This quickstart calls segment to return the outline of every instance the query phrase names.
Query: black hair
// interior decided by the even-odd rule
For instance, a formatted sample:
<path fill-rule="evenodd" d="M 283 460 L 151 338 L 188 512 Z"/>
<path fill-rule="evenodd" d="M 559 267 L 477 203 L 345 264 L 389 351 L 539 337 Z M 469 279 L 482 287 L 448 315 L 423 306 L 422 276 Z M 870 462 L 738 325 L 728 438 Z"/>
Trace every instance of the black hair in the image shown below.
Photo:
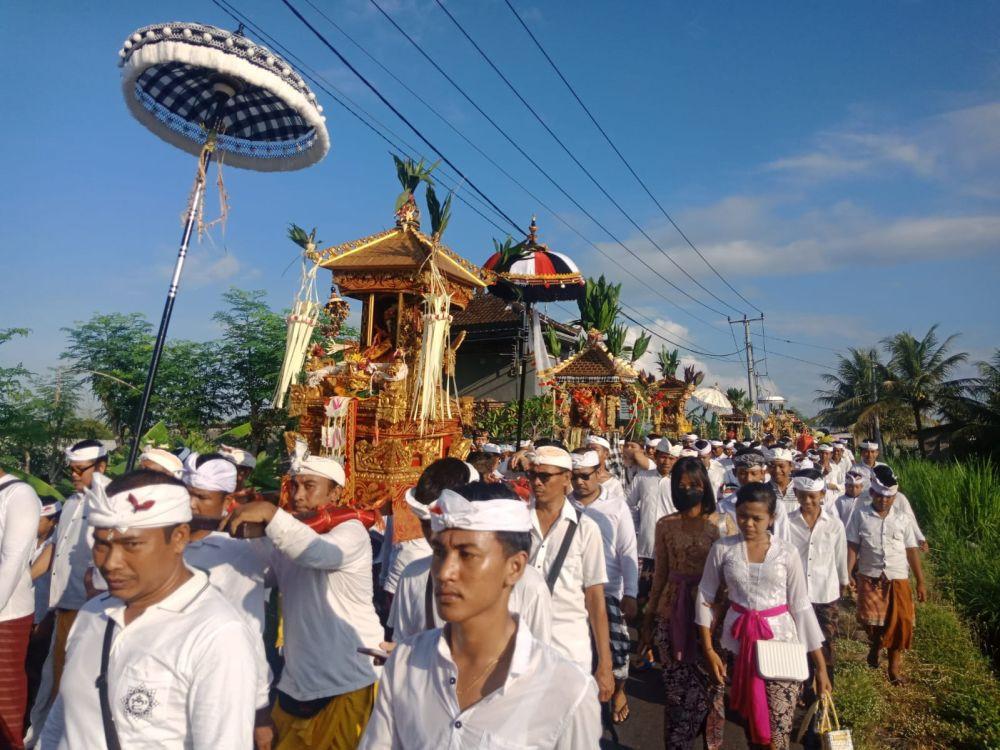
<path fill-rule="evenodd" d="M 820 471 L 814 468 L 807 468 L 801 469 L 792 472 L 791 477 L 794 478 L 800 477 L 807 478 L 811 480 L 822 479 L 823 475 Z"/>
<path fill-rule="evenodd" d="M 471 451 L 466 458 L 466 461 L 472 465 L 481 476 L 489 474 L 493 469 L 493 457 L 485 452 L 481 451 Z"/>
<path fill-rule="evenodd" d="M 87 448 L 103 448 L 104 444 L 100 440 L 94 439 L 86 439 L 76 443 L 71 446 L 70 450 L 75 451 Z"/>
<path fill-rule="evenodd" d="M 765 504 L 770 515 L 774 515 L 777 508 L 777 497 L 773 487 L 769 484 L 757 482 L 751 482 L 741 487 L 737 492 L 736 507 L 749 502 L 760 502 Z"/>
<path fill-rule="evenodd" d="M 471 476 L 467 465 L 459 459 L 452 457 L 447 457 L 436 460 L 428 465 L 421 474 L 414 489 L 413 495 L 416 500 L 424 505 L 428 505 L 437 499 L 443 489 L 454 489 L 467 483 Z"/>
<path fill-rule="evenodd" d="M 552 446 L 567 450 L 563 442 L 559 440 L 551 438 L 541 438 L 533 442 L 536 449 L 537 448 L 548 446 Z"/>
<path fill-rule="evenodd" d="M 473 502 L 503 499 L 516 500 L 520 501 L 516 494 L 503 483 L 489 483 L 482 481 L 475 481 L 454 489 L 468 501 Z M 531 536 L 529 532 L 496 531 L 495 533 L 498 541 L 503 548 L 505 556 L 509 557 L 520 552 L 530 553 L 531 545 Z"/>
<path fill-rule="evenodd" d="M 157 484 L 174 485 L 187 488 L 181 480 L 169 475 L 149 469 L 141 468 L 127 473 L 111 481 L 104 490 L 108 496 Z"/>
<path fill-rule="evenodd" d="M 678 511 L 688 510 L 692 505 L 681 506 L 677 504 L 685 505 L 681 498 L 685 497 L 685 493 L 681 490 L 681 478 L 686 477 L 693 477 L 700 483 L 702 490 L 701 506 L 703 514 L 709 514 L 715 511 L 716 507 L 715 495 L 704 463 L 699 458 L 691 457 L 681 457 L 674 465 L 670 476 L 671 494 L 674 504 Z"/>
<path fill-rule="evenodd" d="M 220 453 L 214 452 L 199 455 L 195 462 L 196 468 L 201 468 L 206 463 L 213 460 L 223 460 L 235 465 L 235 461 L 230 457 Z"/>

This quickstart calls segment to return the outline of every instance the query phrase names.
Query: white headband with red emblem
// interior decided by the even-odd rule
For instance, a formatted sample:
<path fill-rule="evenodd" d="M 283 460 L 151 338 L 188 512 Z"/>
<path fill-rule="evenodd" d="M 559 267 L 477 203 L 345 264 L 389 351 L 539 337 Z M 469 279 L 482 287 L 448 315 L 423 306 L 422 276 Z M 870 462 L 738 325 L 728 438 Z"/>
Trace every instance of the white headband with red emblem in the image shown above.
<path fill-rule="evenodd" d="M 155 528 L 190 522 L 192 518 L 190 495 L 185 487 L 170 483 L 149 485 L 121 492 L 108 496 L 103 487 L 86 490 L 89 524 L 95 528 L 113 528 L 122 532 L 131 528 Z"/>

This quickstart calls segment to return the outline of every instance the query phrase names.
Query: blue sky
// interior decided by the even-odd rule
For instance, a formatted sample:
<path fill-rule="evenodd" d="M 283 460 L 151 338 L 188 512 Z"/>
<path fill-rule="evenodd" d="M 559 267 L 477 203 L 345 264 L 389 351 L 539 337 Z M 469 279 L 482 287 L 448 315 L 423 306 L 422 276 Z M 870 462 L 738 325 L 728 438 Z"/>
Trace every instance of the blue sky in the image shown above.
<path fill-rule="evenodd" d="M 920 335 L 935 322 L 977 360 L 998 346 L 1000 243 L 1000 14 L 994 3 L 624 3 L 511 1 L 658 198 L 708 259 L 766 315 L 768 387 L 811 413 L 819 374 L 845 347 L 867 345 L 904 328 Z M 127 114 L 120 89 L 115 54 L 128 33 L 149 22 L 192 20 L 233 28 L 236 24 L 212 3 L 182 1 L 146 5 L 135 2 L 6 4 L 0 26 L 0 80 L 6 101 L 0 112 L 5 199 L 0 205 L 0 241 L 5 267 L 0 326 L 27 326 L 33 333 L 0 348 L 0 363 L 21 362 L 39 373 L 56 364 L 66 339 L 59 329 L 96 312 L 139 311 L 158 321 L 195 160 L 160 141 Z M 288 222 L 317 227 L 326 244 L 346 241 L 390 226 L 397 186 L 386 144 L 321 93 L 333 145 L 328 158 L 308 170 L 281 175 L 225 170 L 231 212 L 225 232 L 216 231 L 191 252 L 170 335 L 200 340 L 217 334 L 211 316 L 228 286 L 266 289 L 273 306 L 288 306 L 297 287 L 296 248 L 283 236 Z M 365 0 L 313 0 L 340 26 L 606 254 L 599 253 L 493 168 L 301 0 L 294 3 L 503 210 L 525 226 L 536 212 L 543 242 L 572 256 L 587 275 L 606 274 L 623 283 L 623 299 L 666 332 L 701 352 L 726 355 L 736 347 L 724 317 L 686 301 L 626 254 L 515 152 Z M 686 246 L 615 157 L 500 0 L 452 0 L 447 6 L 604 186 L 678 263 L 724 300 L 753 314 Z M 684 277 L 590 184 L 430 0 L 385 0 L 384 6 L 572 196 L 660 273 L 714 307 L 721 307 Z M 417 140 L 278 1 L 240 0 L 232 3 L 411 144 Z M 458 202 L 445 241 L 466 257 L 482 263 L 500 231 Z M 714 358 L 690 354 L 722 386 L 746 382 L 736 357 Z M 218 209 L 214 190 L 205 205 L 209 217 Z M 627 267 L 657 291 L 640 284 L 621 270 Z"/>

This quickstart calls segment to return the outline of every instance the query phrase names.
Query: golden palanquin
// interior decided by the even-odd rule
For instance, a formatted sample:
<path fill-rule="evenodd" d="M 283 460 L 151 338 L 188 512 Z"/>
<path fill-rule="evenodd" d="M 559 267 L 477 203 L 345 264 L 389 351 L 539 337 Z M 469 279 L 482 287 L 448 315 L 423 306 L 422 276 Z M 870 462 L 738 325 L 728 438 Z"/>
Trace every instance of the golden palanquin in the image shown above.
<path fill-rule="evenodd" d="M 692 428 L 686 417 L 686 402 L 696 388 L 695 384 L 686 382 L 670 376 L 666 376 L 651 385 L 648 392 L 651 412 L 652 431 L 676 441 L 681 435 L 689 433 Z"/>
<path fill-rule="evenodd" d="M 440 408 L 434 417 L 422 423 L 414 419 L 413 402 L 423 326 L 423 296 L 429 289 L 432 262 L 443 281 L 453 309 L 465 307 L 476 289 L 488 285 L 481 269 L 421 232 L 414 204 L 402 206 L 395 228 L 368 237 L 310 253 L 310 259 L 332 272 L 333 284 L 327 310 L 339 310 L 343 320 L 347 305 L 336 293 L 362 302 L 362 321 L 359 341 L 335 352 L 316 347 L 305 363 L 305 382 L 291 386 L 290 414 L 299 418 L 298 432 L 316 455 L 337 455 L 343 462 L 347 477 L 345 496 L 351 505 L 371 509 L 391 504 L 395 542 L 420 537 L 419 523 L 402 498 L 406 489 L 415 485 L 423 469 L 433 461 L 449 455 L 466 456 L 470 442 L 462 436 L 463 426 L 472 424 L 472 399 L 456 399 L 438 383 Z M 453 340 L 444 354 L 446 372 L 453 371 L 455 350 L 461 342 Z"/>
<path fill-rule="evenodd" d="M 538 374 L 540 382 L 553 389 L 556 433 L 571 450 L 581 444 L 585 433 L 609 435 L 618 431 L 618 414 L 622 398 L 633 404 L 636 397 L 635 384 L 639 374 L 631 364 L 610 354 L 603 343 L 592 335 L 583 349 L 560 363 Z"/>

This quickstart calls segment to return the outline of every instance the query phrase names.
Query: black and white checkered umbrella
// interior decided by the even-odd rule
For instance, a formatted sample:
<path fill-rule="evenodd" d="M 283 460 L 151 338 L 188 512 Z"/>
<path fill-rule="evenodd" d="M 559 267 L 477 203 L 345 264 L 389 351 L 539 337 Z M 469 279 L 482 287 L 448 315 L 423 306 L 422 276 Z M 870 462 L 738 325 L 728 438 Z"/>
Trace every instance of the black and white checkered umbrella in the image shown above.
<path fill-rule="evenodd" d="M 200 222 L 208 168 L 213 158 L 219 163 L 261 171 L 287 171 L 305 168 L 321 160 L 329 150 L 329 137 L 320 105 L 299 74 L 279 56 L 241 35 L 203 24 L 173 22 L 142 27 L 128 37 L 119 51 L 123 93 L 130 112 L 146 127 L 167 142 L 199 157 L 179 250 L 158 331 L 136 421 L 128 467 L 134 467 L 150 399 L 194 225 Z"/>
<path fill-rule="evenodd" d="M 119 50 L 123 92 L 130 111 L 144 125 L 167 142 L 196 155 L 200 154 L 215 123 L 215 157 L 233 166 L 263 171 L 299 170 L 324 158 L 330 144 L 321 105 L 303 80 L 287 62 L 268 49 L 239 34 L 203 24 L 175 22 L 146 26 L 133 33 Z M 221 85 L 234 93 L 220 103 L 218 91 Z"/>

